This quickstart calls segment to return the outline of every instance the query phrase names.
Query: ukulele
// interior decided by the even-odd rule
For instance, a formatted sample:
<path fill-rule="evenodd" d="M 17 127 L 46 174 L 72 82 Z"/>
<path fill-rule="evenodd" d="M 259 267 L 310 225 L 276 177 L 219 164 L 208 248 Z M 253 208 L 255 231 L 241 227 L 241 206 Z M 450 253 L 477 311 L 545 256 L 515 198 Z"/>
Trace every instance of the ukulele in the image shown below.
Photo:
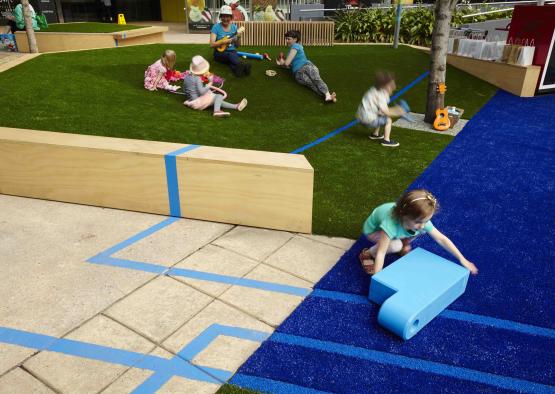
<path fill-rule="evenodd" d="M 439 107 L 436 111 L 436 117 L 433 124 L 434 129 L 440 131 L 444 131 L 450 128 L 450 121 L 448 115 L 448 108 L 440 109 Z M 437 85 L 437 90 L 439 94 L 444 95 L 447 89 L 445 83 L 442 82 Z"/>
<path fill-rule="evenodd" d="M 230 35 L 226 36 L 215 42 L 215 44 L 219 44 L 218 45 L 215 49 L 219 52 L 223 52 L 228 48 L 231 43 L 223 43 L 224 40 L 229 39 L 230 39 L 241 34 L 245 31 L 245 27 L 241 25 L 236 32 Z"/>
<path fill-rule="evenodd" d="M 445 108 L 443 109 L 437 109 L 436 112 L 436 117 L 433 124 L 434 129 L 438 130 L 439 131 L 444 131 L 450 128 L 450 121 L 448 115 L 448 110 L 449 109 Z"/>

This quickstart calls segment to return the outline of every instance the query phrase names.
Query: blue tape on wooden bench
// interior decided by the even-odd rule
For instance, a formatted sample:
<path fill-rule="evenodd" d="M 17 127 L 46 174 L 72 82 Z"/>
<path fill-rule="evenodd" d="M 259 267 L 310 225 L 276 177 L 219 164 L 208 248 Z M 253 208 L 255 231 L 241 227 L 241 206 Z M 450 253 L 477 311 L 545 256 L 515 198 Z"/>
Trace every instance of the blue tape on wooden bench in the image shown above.
<path fill-rule="evenodd" d="M 421 329 L 459 297 L 465 290 L 469 275 L 468 270 L 454 263 L 421 248 L 417 248 L 378 273 L 372 276 L 368 298 L 375 303 L 382 305 L 378 314 L 378 323 L 392 332 L 406 340 L 418 333 Z"/>

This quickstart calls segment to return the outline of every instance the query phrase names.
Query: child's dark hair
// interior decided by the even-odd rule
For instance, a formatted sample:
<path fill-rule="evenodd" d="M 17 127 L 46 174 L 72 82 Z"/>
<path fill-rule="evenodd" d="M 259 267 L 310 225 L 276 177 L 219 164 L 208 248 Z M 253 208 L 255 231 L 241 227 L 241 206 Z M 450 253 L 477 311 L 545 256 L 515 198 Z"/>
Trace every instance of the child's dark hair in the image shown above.
<path fill-rule="evenodd" d="M 423 189 L 416 189 L 405 193 L 400 197 L 393 209 L 393 217 L 400 222 L 405 217 L 414 220 L 427 217 L 435 213 L 440 208 L 436 198 L 427 190 Z"/>
<path fill-rule="evenodd" d="M 395 80 L 395 78 L 394 74 L 386 71 L 377 71 L 375 75 L 375 81 L 374 85 L 377 89 L 381 89 L 385 87 L 386 85 Z"/>
<path fill-rule="evenodd" d="M 285 33 L 285 37 L 288 38 L 292 38 L 296 39 L 297 42 L 300 42 L 301 38 L 301 34 L 300 31 L 296 30 L 290 30 Z"/>

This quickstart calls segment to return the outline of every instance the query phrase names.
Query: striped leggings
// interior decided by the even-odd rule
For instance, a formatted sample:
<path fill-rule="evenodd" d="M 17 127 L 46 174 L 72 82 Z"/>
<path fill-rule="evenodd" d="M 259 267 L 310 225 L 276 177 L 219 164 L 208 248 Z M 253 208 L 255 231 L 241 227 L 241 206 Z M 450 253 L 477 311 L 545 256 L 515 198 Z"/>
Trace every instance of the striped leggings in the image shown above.
<path fill-rule="evenodd" d="M 311 89 L 321 96 L 325 96 L 329 91 L 328 87 L 325 83 L 320 76 L 318 68 L 313 64 L 309 62 L 299 69 L 294 75 L 295 80 L 299 83 L 310 88 Z"/>

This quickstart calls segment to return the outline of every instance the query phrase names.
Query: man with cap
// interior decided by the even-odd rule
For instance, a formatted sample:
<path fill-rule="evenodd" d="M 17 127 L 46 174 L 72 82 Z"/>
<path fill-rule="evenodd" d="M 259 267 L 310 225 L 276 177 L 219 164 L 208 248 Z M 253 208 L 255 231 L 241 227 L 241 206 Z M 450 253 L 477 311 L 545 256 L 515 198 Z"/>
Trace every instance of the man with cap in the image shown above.
<path fill-rule="evenodd" d="M 219 18 L 220 22 L 214 25 L 211 30 L 210 39 L 210 47 L 214 49 L 214 61 L 229 65 L 232 72 L 238 77 L 246 75 L 250 75 L 251 65 L 247 63 L 243 63 L 237 53 L 236 48 L 240 46 L 240 38 L 237 32 L 238 30 L 237 26 L 232 22 L 233 16 L 232 8 L 227 5 L 223 5 L 220 10 Z M 218 48 L 225 44 L 226 47 L 224 51 L 219 51 Z M 223 42 L 218 43 L 216 42 L 224 38 Z"/>

